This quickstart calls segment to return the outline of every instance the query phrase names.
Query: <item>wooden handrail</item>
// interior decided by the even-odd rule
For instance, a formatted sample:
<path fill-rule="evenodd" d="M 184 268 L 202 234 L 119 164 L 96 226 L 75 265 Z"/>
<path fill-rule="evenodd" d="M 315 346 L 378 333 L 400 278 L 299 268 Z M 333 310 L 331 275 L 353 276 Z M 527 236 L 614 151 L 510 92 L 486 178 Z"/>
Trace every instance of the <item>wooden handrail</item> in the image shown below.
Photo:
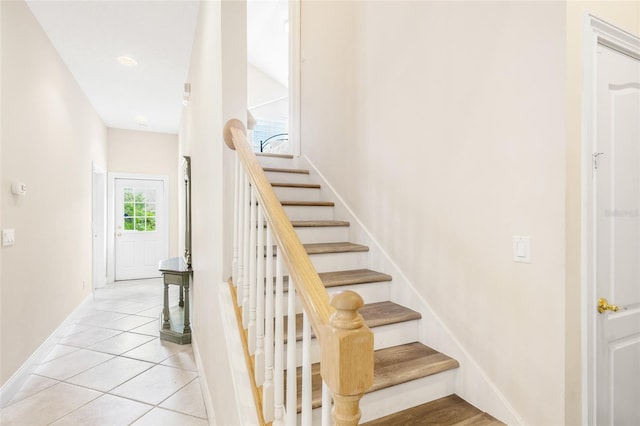
<path fill-rule="evenodd" d="M 257 197 L 265 212 L 265 217 L 273 233 L 273 237 L 283 256 L 283 260 L 294 283 L 317 336 L 321 335 L 324 326 L 329 323 L 329 319 L 334 310 L 330 305 L 328 294 L 283 208 L 255 155 L 251 149 L 246 138 L 246 132 L 243 123 L 235 118 L 227 122 L 224 129 L 225 141 L 228 147 L 235 149 L 255 191 Z M 304 289 L 299 289 L 300 283 L 304 283 Z"/>
<path fill-rule="evenodd" d="M 326 290 L 273 189 L 247 140 L 245 127 L 240 120 L 231 119 L 224 126 L 224 141 L 229 148 L 235 150 L 255 192 L 271 230 L 276 244 L 305 311 L 321 347 L 321 374 L 331 391 L 334 401 L 333 417 L 336 425 L 356 425 L 360 417 L 358 402 L 365 390 L 373 384 L 373 333 L 364 323 L 358 311 L 363 302 L 358 293 L 347 291 L 337 294 L 330 300 Z"/>

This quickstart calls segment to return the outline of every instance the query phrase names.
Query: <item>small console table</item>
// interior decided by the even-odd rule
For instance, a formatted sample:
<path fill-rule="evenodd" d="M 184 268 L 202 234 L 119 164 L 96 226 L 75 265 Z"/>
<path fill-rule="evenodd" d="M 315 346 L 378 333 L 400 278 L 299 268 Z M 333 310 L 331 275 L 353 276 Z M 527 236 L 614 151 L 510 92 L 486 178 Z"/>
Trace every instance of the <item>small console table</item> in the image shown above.
<path fill-rule="evenodd" d="M 186 344 L 191 343 L 191 332 L 189 315 L 189 287 L 192 270 L 190 266 L 185 263 L 183 257 L 175 257 L 161 261 L 159 268 L 163 275 L 164 285 L 164 295 L 163 320 L 162 328 L 160 331 L 160 339 L 180 344 Z M 177 306 L 169 307 L 169 284 L 179 285 L 180 300 Z"/>

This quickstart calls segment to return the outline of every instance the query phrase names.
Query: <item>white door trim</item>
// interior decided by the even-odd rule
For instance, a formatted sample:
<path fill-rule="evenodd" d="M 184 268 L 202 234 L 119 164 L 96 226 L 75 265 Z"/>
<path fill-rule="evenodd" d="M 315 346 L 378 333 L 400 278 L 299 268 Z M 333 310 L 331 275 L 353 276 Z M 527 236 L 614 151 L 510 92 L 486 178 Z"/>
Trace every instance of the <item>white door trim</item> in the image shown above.
<path fill-rule="evenodd" d="M 289 3 L 289 102 L 289 141 L 291 141 L 291 154 L 295 156 L 300 156 L 301 152 L 300 130 L 301 116 L 301 63 L 303 59 L 301 56 L 301 0 L 290 0 Z"/>
<path fill-rule="evenodd" d="M 169 177 L 166 175 L 156 175 L 125 173 L 118 173 L 108 172 L 107 207 L 107 222 L 108 226 L 107 231 L 107 279 L 108 283 L 113 283 L 115 279 L 115 186 L 116 179 L 134 179 L 157 180 L 163 181 L 164 198 L 163 207 L 167 214 L 167 228 L 170 222 L 168 183 Z M 169 231 L 166 234 L 166 247 L 169 247 Z"/>
<path fill-rule="evenodd" d="M 92 290 L 102 287 L 107 283 L 107 270 L 106 266 L 107 254 L 107 174 L 104 168 L 94 161 L 92 163 Z M 98 179 L 99 175 L 103 178 Z"/>
<path fill-rule="evenodd" d="M 604 45 L 640 60 L 640 38 L 587 13 L 584 20 L 583 49 L 583 70 L 584 68 L 582 119 L 582 249 L 581 257 L 582 267 L 582 361 L 582 424 L 595 425 L 596 405 L 596 364 L 595 360 L 596 346 L 596 285 L 594 277 L 595 261 L 594 257 L 595 207 L 593 195 L 594 185 L 592 170 L 592 155 L 594 151 L 596 130 L 596 65 L 598 44 Z"/>

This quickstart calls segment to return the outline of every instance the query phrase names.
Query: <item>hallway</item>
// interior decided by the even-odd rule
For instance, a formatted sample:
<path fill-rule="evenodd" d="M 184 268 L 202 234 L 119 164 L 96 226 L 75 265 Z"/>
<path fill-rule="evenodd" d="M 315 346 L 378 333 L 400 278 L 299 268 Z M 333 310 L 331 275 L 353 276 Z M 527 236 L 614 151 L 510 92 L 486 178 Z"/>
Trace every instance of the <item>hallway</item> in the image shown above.
<path fill-rule="evenodd" d="M 162 307 L 162 279 L 117 282 L 95 291 L 93 300 L 85 304 L 70 318 L 46 357 L 0 415 L 0 425 L 100 425 L 207 426 L 208 422 L 197 370 L 191 345 L 179 345 L 159 340 L 159 317 Z M 177 300 L 178 286 L 171 286 L 170 300 Z"/>

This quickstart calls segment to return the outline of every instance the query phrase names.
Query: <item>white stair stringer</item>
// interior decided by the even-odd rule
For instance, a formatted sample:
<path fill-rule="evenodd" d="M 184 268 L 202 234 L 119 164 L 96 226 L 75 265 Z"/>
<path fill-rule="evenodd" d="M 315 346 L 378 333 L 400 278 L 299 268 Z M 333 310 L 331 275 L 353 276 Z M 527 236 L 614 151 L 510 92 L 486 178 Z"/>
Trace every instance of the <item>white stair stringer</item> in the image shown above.
<path fill-rule="evenodd" d="M 333 214 L 336 219 L 350 222 L 350 240 L 369 247 L 367 268 L 383 271 L 393 277 L 393 284 L 390 288 L 390 300 L 421 313 L 422 317 L 418 329 L 419 341 L 457 360 L 460 365 L 456 374 L 451 376 L 455 383 L 451 393 L 455 393 L 473 405 L 507 424 L 523 424 L 522 418 L 506 398 L 489 378 L 473 357 L 465 348 L 417 290 L 415 286 L 407 277 L 353 212 L 330 184 L 307 157 L 298 157 L 298 167 L 310 170 L 309 182 L 322 185 L 322 200 L 335 203 Z M 379 415 L 365 414 L 365 407 L 361 406 L 363 414 L 362 422 L 380 417 Z M 428 389 L 417 388 L 416 392 L 429 393 Z M 399 411 L 401 407 L 397 406 L 393 411 Z"/>

